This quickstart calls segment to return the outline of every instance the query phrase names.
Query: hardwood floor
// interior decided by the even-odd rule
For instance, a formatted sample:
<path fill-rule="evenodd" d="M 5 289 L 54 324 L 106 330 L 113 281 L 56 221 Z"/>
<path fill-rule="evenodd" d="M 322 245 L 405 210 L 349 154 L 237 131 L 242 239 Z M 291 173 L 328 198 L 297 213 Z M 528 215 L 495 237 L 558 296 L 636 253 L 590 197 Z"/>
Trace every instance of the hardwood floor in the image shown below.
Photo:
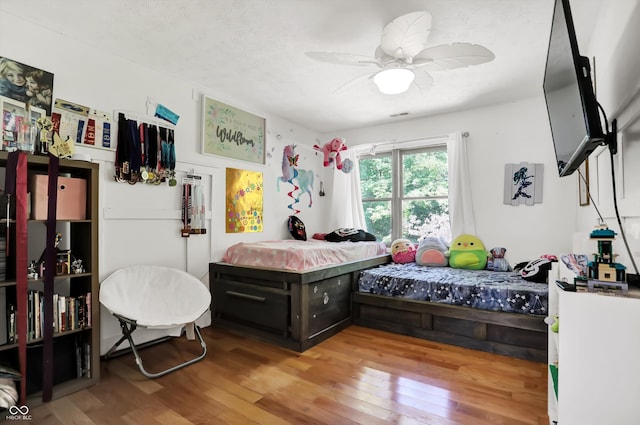
<path fill-rule="evenodd" d="M 103 362 L 101 384 L 32 409 L 33 423 L 53 425 L 86 424 L 151 424 L 155 425 L 222 424 L 351 424 L 512 425 L 548 425 L 546 410 L 547 382 L 546 365 L 402 336 L 356 326 L 352 326 L 302 354 L 243 338 L 213 327 L 202 329 L 209 351 L 203 361 L 154 380 L 147 379 L 138 371 L 132 353 Z M 155 371 L 192 357 L 201 347 L 194 341 L 176 339 L 141 350 L 146 370 Z"/>

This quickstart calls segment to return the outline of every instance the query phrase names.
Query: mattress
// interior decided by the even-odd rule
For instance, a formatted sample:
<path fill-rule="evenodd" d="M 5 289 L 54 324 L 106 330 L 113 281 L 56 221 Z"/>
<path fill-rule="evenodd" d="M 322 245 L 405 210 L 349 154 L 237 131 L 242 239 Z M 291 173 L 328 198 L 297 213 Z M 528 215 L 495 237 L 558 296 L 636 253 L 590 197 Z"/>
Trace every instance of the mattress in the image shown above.
<path fill-rule="evenodd" d="M 422 266 L 415 263 L 399 264 L 392 263 L 361 272 L 358 284 L 359 292 L 416 300 L 463 306 L 485 310 L 537 315 L 548 315 L 548 284 L 526 281 L 514 272 L 497 272 L 486 270 L 470 270 L 447 267 L 434 267 Z"/>
<path fill-rule="evenodd" d="M 367 241 L 357 242 L 332 242 L 317 240 L 302 241 L 298 240 L 276 240 L 274 241 L 266 241 L 234 244 L 226 250 L 222 260 L 227 263 L 265 268 L 280 269 L 296 271 L 305 271 L 325 266 L 341 264 L 387 254 L 387 246 L 382 242 Z"/>

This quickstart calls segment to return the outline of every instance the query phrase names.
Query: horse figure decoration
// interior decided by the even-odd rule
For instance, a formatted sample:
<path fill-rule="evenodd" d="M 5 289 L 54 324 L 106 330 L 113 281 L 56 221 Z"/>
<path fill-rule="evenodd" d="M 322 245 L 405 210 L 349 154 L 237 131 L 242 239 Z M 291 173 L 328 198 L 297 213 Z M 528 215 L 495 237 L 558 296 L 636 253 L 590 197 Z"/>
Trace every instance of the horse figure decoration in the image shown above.
<path fill-rule="evenodd" d="M 288 145 L 283 149 L 282 170 L 282 176 L 277 177 L 277 190 L 280 191 L 280 182 L 286 182 L 293 185 L 293 189 L 288 192 L 288 196 L 292 198 L 293 202 L 287 206 L 296 214 L 301 211 L 294 207 L 300 201 L 300 197 L 305 191 L 309 196 L 309 207 L 312 207 L 312 195 L 314 175 L 312 170 L 297 169 L 299 155 L 295 153 L 295 145 Z M 293 194 L 300 189 L 296 195 Z"/>

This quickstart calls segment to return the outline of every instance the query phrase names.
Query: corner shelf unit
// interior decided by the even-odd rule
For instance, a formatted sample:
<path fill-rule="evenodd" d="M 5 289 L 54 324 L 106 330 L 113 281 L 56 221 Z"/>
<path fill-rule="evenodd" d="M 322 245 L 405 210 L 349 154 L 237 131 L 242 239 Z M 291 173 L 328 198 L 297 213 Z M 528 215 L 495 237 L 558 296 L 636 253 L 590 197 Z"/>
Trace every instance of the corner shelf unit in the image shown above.
<path fill-rule="evenodd" d="M 640 368 L 637 360 L 640 356 L 640 300 L 639 290 L 630 288 L 628 297 L 620 294 L 564 291 L 555 284 L 555 280 L 564 277 L 570 282 L 573 276 L 562 264 L 549 277 L 549 315 L 559 317 L 559 329 L 557 333 L 549 332 L 549 381 L 548 412 L 550 424 L 567 425 L 575 424 L 588 425 L 614 424 L 619 425 L 638 425 L 637 401 L 640 396 Z M 557 365 L 558 392 L 556 397 L 551 369 Z"/>
<path fill-rule="evenodd" d="M 100 377 L 100 344 L 98 260 L 98 199 L 99 167 L 97 163 L 69 160 L 60 160 L 59 175 L 86 180 L 86 220 L 56 220 L 56 230 L 62 234 L 61 248 L 69 249 L 75 258 L 83 259 L 84 272 L 75 274 L 59 274 L 55 276 L 53 292 L 59 297 L 64 297 L 78 303 L 90 293 L 90 300 L 84 304 L 86 321 L 68 330 L 55 329 L 53 336 L 53 379 L 52 400 L 99 383 Z M 31 407 L 42 402 L 43 350 L 43 338 L 34 333 L 27 339 L 27 355 L 26 378 L 16 384 L 20 393 L 20 385 L 26 385 L 27 404 Z M 11 305 L 16 305 L 17 289 L 16 274 L 21 273 L 27 274 L 27 270 L 15 270 L 15 220 L 7 220 L 3 216 L 0 227 L 9 229 L 8 255 L 6 259 L 6 280 L 0 281 L 0 313 L 6 318 Z M 27 225 L 29 254 L 28 261 L 38 260 L 46 245 L 46 221 L 29 219 Z M 18 343 L 11 340 L 8 330 L 5 334 L 0 334 L 0 357 L 0 364 L 20 371 Z M 27 154 L 28 174 L 47 174 L 49 157 Z M 28 291 L 33 294 L 44 291 L 44 278 L 28 279 Z M 8 152 L 0 152 L 0 168 L 6 169 Z"/>

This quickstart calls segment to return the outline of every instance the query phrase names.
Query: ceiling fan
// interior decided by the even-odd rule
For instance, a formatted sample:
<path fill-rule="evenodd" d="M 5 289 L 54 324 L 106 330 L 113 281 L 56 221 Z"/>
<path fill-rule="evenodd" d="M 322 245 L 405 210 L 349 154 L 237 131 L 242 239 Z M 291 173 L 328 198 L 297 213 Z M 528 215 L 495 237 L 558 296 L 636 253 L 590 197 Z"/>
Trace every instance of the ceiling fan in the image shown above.
<path fill-rule="evenodd" d="M 385 94 L 398 94 L 407 90 L 412 82 L 422 89 L 428 89 L 434 81 L 428 72 L 460 68 L 492 61 L 495 56 L 489 49 L 479 45 L 467 43 L 455 43 L 431 47 L 427 47 L 427 40 L 430 33 L 432 18 L 428 11 L 419 11 L 406 14 L 394 19 L 384 27 L 380 43 L 372 57 L 346 53 L 324 52 L 304 52 L 309 58 L 324 62 L 346 65 L 365 66 L 376 65 L 380 70 L 357 78 L 346 83 L 341 88 L 363 78 L 372 79 L 380 91 Z"/>

